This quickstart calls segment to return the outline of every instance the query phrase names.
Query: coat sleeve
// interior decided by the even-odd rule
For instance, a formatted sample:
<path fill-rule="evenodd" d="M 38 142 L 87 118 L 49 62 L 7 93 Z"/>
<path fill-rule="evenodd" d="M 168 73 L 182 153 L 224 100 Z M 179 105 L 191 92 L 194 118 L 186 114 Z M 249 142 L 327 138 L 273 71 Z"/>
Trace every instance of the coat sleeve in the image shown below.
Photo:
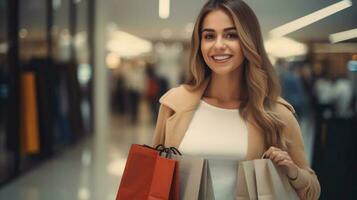
<path fill-rule="evenodd" d="M 155 129 L 153 139 L 152 144 L 154 147 L 158 145 L 159 144 L 165 144 L 165 132 L 166 120 L 172 115 L 173 111 L 169 108 L 166 106 L 162 104 L 160 104 L 159 111 L 158 115 Z"/>
<path fill-rule="evenodd" d="M 305 157 L 303 140 L 299 125 L 294 115 L 294 110 L 291 105 L 284 101 L 285 102 L 279 102 L 278 111 L 282 118 L 286 124 L 284 130 L 284 134 L 288 139 L 287 149 L 288 153 L 294 162 L 299 168 L 298 177 L 295 181 L 290 181 L 292 185 L 295 189 L 297 193 L 302 200 L 316 200 L 319 198 L 321 189 L 318 179 L 315 173 L 309 166 Z"/>

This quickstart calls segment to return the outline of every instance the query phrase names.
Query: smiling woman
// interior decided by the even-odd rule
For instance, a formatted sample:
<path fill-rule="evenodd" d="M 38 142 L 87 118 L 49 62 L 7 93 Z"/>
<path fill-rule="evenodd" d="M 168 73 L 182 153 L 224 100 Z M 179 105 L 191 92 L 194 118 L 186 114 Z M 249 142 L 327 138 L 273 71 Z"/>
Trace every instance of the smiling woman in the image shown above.
<path fill-rule="evenodd" d="M 154 137 L 154 145 L 163 144 L 176 147 L 184 154 L 199 156 L 208 159 L 211 167 L 214 195 L 216 199 L 239 199 L 237 192 L 237 169 L 239 161 L 259 159 L 264 155 L 277 165 L 287 178 L 301 199 L 318 199 L 320 192 L 319 182 L 313 170 L 309 168 L 304 153 L 304 146 L 299 125 L 294 116 L 294 109 L 290 104 L 280 97 L 280 87 L 276 73 L 269 59 L 265 50 L 258 20 L 251 8 L 242 0 L 210 0 L 204 5 L 199 14 L 194 28 L 191 43 L 191 50 L 189 71 L 186 84 L 182 85 L 167 92 L 160 100 L 161 105 Z"/>
<path fill-rule="evenodd" d="M 201 33 L 201 49 L 203 57 L 205 61 L 211 70 L 218 74 L 228 74 L 232 76 L 237 76 L 239 73 L 240 67 L 244 60 L 243 54 L 235 27 L 234 28 L 234 23 L 228 12 L 224 10 L 216 10 L 209 13 L 205 18 L 203 22 L 203 27 Z"/>

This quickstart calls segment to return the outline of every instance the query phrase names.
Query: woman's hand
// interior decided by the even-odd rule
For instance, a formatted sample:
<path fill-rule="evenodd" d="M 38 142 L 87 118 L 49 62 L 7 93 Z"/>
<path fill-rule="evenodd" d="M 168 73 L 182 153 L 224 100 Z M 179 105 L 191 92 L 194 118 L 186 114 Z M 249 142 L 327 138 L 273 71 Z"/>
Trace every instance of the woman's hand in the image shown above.
<path fill-rule="evenodd" d="M 273 161 L 290 179 L 295 180 L 298 176 L 298 172 L 299 168 L 294 162 L 291 158 L 289 154 L 285 151 L 282 150 L 276 147 L 271 146 L 264 154 L 265 155 L 264 157 L 269 159 Z"/>

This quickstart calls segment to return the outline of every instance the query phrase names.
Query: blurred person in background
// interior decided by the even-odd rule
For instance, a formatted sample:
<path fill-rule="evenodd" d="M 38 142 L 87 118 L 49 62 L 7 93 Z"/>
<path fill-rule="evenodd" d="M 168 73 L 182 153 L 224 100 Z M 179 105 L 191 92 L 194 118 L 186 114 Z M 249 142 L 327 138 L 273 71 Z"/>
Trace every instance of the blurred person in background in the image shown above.
<path fill-rule="evenodd" d="M 318 104 L 321 106 L 325 105 L 330 108 L 322 111 L 324 117 L 328 118 L 332 117 L 343 118 L 351 118 L 353 114 L 352 103 L 353 93 L 352 84 L 350 80 L 345 77 L 336 77 L 331 70 L 331 64 L 328 60 L 324 60 L 322 63 L 321 73 L 318 75 L 314 84 L 314 90 Z"/>
<path fill-rule="evenodd" d="M 355 113 L 355 117 L 357 117 L 356 114 L 357 116 L 357 55 L 353 55 L 352 58 L 353 59 L 348 62 L 349 75 L 348 76 L 351 81 L 353 89 L 353 100 L 354 98 L 352 105 L 353 105 L 353 109 Z"/>
<path fill-rule="evenodd" d="M 146 68 L 146 79 L 147 83 L 146 86 L 147 86 L 146 90 L 146 94 L 145 96 L 147 101 L 148 101 L 151 111 L 152 116 L 152 120 L 155 122 L 158 114 L 159 104 L 158 99 L 159 101 L 160 94 L 161 92 L 160 77 L 158 77 L 155 71 L 154 65 L 152 64 L 148 64 Z"/>
<path fill-rule="evenodd" d="M 278 70 L 280 81 L 282 88 L 282 97 L 288 101 L 294 108 L 299 119 L 303 116 L 304 113 L 303 113 L 305 106 L 306 93 L 305 93 L 303 84 L 301 78 L 296 71 L 297 71 L 299 66 L 293 66 L 287 62 L 282 59 L 278 59 L 276 65 L 277 70 Z"/>
<path fill-rule="evenodd" d="M 186 83 L 170 90 L 160 98 L 160 108 L 153 141 L 154 145 L 162 144 L 178 148 L 184 154 L 204 157 L 208 159 L 210 163 L 215 199 L 236 199 L 236 182 L 238 161 L 260 159 L 263 154 L 281 169 L 301 199 L 318 199 L 320 192 L 320 186 L 316 174 L 308 165 L 304 152 L 304 146 L 299 125 L 293 114 L 294 110 L 290 104 L 280 97 L 280 87 L 277 75 L 265 51 L 259 24 L 256 16 L 252 10 L 244 1 L 236 0 L 210 0 L 205 4 L 200 12 L 194 27 L 191 43 L 190 67 Z"/>
<path fill-rule="evenodd" d="M 353 191 L 355 190 L 354 183 L 356 178 L 355 171 L 355 160 L 356 156 L 355 139 L 355 124 L 353 121 L 353 116 L 352 101 L 353 97 L 352 84 L 350 80 L 346 78 L 346 74 L 341 76 L 336 73 L 337 68 L 347 66 L 333 66 L 330 61 L 327 59 L 319 62 L 314 65 L 315 79 L 313 88 L 315 101 L 315 133 L 313 159 L 313 166 L 320 178 L 322 190 L 321 195 L 321 199 L 350 199 L 355 196 Z"/>
<path fill-rule="evenodd" d="M 314 93 L 313 88 L 313 75 L 312 71 L 311 66 L 308 61 L 304 61 L 301 65 L 301 67 L 297 68 L 299 76 L 300 76 L 304 90 L 306 95 L 305 104 L 305 109 L 310 111 L 313 105 L 313 99 L 312 97 Z"/>
<path fill-rule="evenodd" d="M 121 73 L 116 77 L 115 82 L 115 86 L 113 94 L 113 105 L 114 111 L 120 114 L 120 115 L 124 115 L 127 111 L 127 108 L 125 100 L 126 96 L 125 82 L 125 78 Z"/>
<path fill-rule="evenodd" d="M 127 96 L 130 114 L 130 120 L 132 124 L 136 124 L 138 121 L 139 104 L 142 96 L 143 96 L 145 88 L 145 67 L 138 64 L 138 62 L 131 62 L 131 65 L 128 66 L 125 71 L 125 83 L 128 96 Z"/>
<path fill-rule="evenodd" d="M 166 85 L 167 83 L 169 88 L 173 87 L 178 85 L 180 81 L 179 77 L 182 72 L 182 68 L 180 67 L 181 63 L 180 62 L 183 56 L 182 51 L 183 51 L 183 47 L 181 43 L 158 43 L 154 46 L 156 46 L 155 51 L 155 55 L 157 59 L 158 62 L 156 63 L 155 70 L 156 74 L 161 78 L 165 77 Z"/>

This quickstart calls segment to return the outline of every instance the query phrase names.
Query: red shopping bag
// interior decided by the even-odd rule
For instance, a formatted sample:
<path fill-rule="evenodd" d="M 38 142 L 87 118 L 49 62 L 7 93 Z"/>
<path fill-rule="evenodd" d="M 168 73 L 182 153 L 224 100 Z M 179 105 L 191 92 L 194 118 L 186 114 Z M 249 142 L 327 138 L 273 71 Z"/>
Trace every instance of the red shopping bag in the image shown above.
<path fill-rule="evenodd" d="M 179 163 L 176 159 L 176 166 L 174 172 L 173 181 L 172 179 L 172 184 L 170 192 L 170 196 L 169 200 L 179 200 L 180 196 L 179 194 L 180 192 L 180 187 L 179 170 Z"/>
<path fill-rule="evenodd" d="M 179 198 L 178 162 L 169 158 L 161 157 L 158 150 L 144 146 L 133 144 L 131 147 L 126 164 L 117 195 L 116 200 L 178 200 Z"/>

